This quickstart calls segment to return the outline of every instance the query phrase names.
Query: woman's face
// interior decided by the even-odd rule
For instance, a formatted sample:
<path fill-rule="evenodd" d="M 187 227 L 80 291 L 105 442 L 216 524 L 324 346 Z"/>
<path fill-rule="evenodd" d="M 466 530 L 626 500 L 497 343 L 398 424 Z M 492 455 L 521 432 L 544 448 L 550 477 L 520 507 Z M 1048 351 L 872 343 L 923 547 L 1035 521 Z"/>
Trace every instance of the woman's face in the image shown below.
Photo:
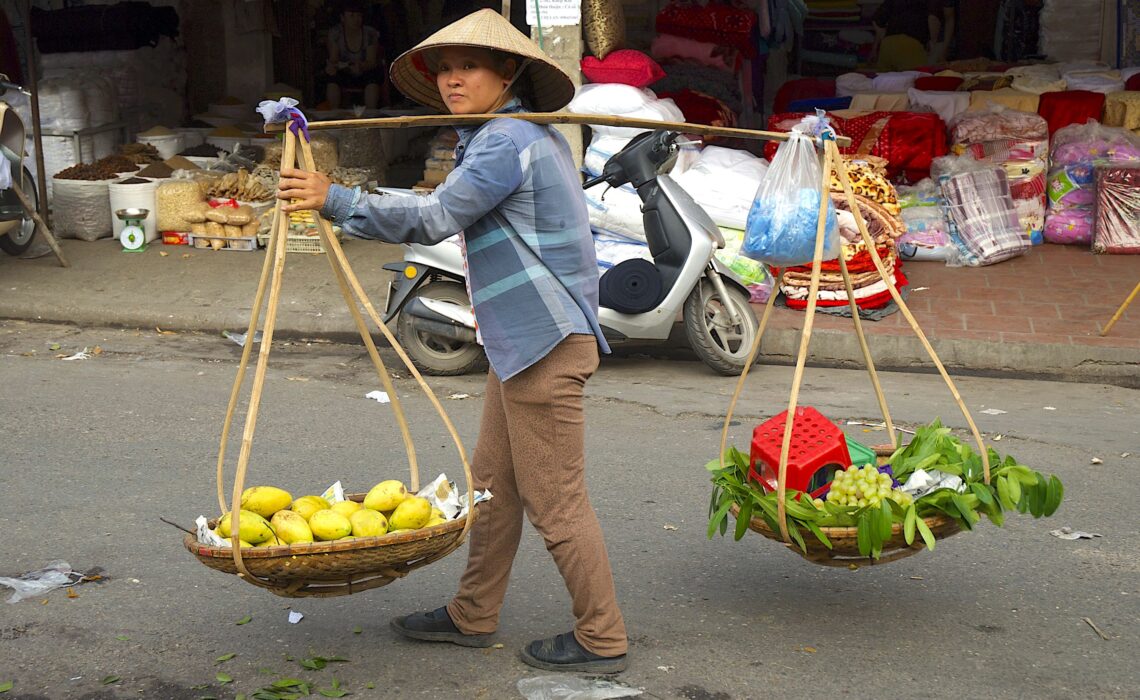
<path fill-rule="evenodd" d="M 439 51 L 436 81 L 442 100 L 452 114 L 477 114 L 490 112 L 497 107 L 516 67 L 513 59 L 508 60 L 503 68 L 509 75 L 504 76 L 497 70 L 494 57 L 489 50 L 469 47 L 446 47 Z"/>
<path fill-rule="evenodd" d="M 361 12 L 354 10 L 346 10 L 342 12 L 342 22 L 345 27 L 356 29 L 359 28 L 363 25 L 363 15 Z"/>

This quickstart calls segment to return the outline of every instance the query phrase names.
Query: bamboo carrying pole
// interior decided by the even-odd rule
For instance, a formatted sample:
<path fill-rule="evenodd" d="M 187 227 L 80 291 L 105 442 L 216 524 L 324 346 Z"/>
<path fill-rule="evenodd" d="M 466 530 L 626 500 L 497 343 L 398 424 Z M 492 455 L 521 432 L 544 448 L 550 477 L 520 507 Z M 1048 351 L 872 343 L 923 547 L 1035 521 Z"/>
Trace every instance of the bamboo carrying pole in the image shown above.
<path fill-rule="evenodd" d="M 891 282 L 868 229 L 849 179 L 846 166 L 836 141 L 823 139 L 823 176 L 808 301 L 790 393 L 777 476 L 777 512 L 779 532 L 786 545 L 792 546 L 786 515 L 786 474 L 796 409 L 810 342 L 818 293 L 826 226 L 826 219 L 832 170 L 836 173 L 848 205 L 856 220 L 860 235 L 870 254 L 880 279 L 885 283 L 893 299 L 936 366 L 964 417 L 978 446 L 983 465 L 985 483 L 990 481 L 989 458 L 979 432 L 952 380 L 895 286 Z M 861 324 L 846 263 L 841 253 L 839 263 L 849 301 L 854 326 L 875 394 L 891 437 L 891 447 L 897 447 L 897 439 L 886 401 Z M 722 430 L 719 456 L 721 467 L 725 467 L 728 430 L 750 368 L 756 358 L 779 285 L 778 278 L 764 311 L 756 337 L 729 404 Z"/>
<path fill-rule="evenodd" d="M 1106 336 L 1110 330 L 1123 314 L 1140 291 L 1140 283 L 1138 283 L 1120 306 L 1099 334 L 1102 337 Z"/>
<path fill-rule="evenodd" d="M 414 128 L 438 126 L 465 126 L 477 125 L 496 118 L 512 118 L 539 124 L 601 125 L 605 126 L 669 130 L 688 134 L 779 141 L 787 141 L 787 133 L 729 127 L 720 127 L 683 122 L 663 122 L 606 115 L 573 114 L 564 112 L 552 113 L 527 113 L 523 112 L 463 115 L 420 115 L 379 118 L 318 121 L 308 122 L 308 130 L 367 128 Z M 266 133 L 274 133 L 282 131 L 284 127 L 281 123 L 272 123 L 265 126 Z M 850 138 L 840 136 L 835 138 L 839 146 L 846 147 L 851 144 Z"/>
<path fill-rule="evenodd" d="M 276 588 L 273 583 L 253 575 L 245 565 L 239 543 L 241 494 L 244 487 L 280 298 L 287 251 L 288 217 L 282 210 L 282 200 L 277 200 L 266 257 L 257 288 L 247 336 L 224 420 L 216 473 L 219 504 L 223 512 L 231 512 L 231 546 L 234 563 L 240 576 L 252 584 L 267 588 Z M 440 416 L 452 438 L 459 454 L 468 488 L 468 511 L 463 530 L 452 546 L 430 555 L 431 562 L 451 552 L 463 542 L 472 524 L 474 516 L 474 485 L 469 461 L 458 433 L 437 398 L 377 313 L 352 270 L 328 222 L 317 216 L 318 227 L 329 258 L 331 268 L 382 383 L 389 396 L 408 457 L 412 491 L 419 491 L 419 475 L 414 446 L 403 409 L 396 391 L 358 307 L 362 305 L 419 384 Z M 241 388 L 243 384 L 267 288 L 268 294 L 263 331 L 231 494 L 232 508 L 227 506 L 224 487 L 226 446 Z M 306 137 L 299 137 L 291 130 L 285 132 L 282 168 L 294 165 L 311 170 L 316 170 L 311 148 Z"/>
<path fill-rule="evenodd" d="M 62 251 L 56 239 L 41 216 L 27 196 L 14 180 L 11 184 L 12 190 L 20 201 L 23 207 L 33 219 L 54 254 L 62 267 L 70 267 L 70 264 L 64 256 Z"/>

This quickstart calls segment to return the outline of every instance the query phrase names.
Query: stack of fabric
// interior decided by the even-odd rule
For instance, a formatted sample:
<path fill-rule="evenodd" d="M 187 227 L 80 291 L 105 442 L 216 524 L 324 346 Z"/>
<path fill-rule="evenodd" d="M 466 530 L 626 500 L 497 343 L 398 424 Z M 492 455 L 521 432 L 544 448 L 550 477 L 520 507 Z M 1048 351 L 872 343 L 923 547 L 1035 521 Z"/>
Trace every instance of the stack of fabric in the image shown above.
<path fill-rule="evenodd" d="M 947 262 L 953 265 L 981 266 L 993 264 L 1024 254 L 1031 246 L 1030 240 L 1019 220 L 1005 168 L 964 156 L 948 156 L 936 159 L 931 172 L 940 185 L 951 236 L 957 250 L 957 258 Z"/>
<path fill-rule="evenodd" d="M 952 152 L 988 164 L 1002 166 L 1005 170 L 1020 225 L 1032 244 L 1042 244 L 1046 210 L 1045 194 L 1049 129 L 1047 121 L 1038 114 L 1011 110 L 996 109 L 991 111 L 969 112 L 958 115 L 951 124 Z"/>
<path fill-rule="evenodd" d="M 812 62 L 853 67 L 857 62 L 869 60 L 874 41 L 869 23 L 864 20 L 861 5 L 857 0 L 805 0 L 808 10 L 804 25 L 804 59 Z"/>
<path fill-rule="evenodd" d="M 757 44 L 752 38 L 756 31 L 764 34 L 765 28 L 760 25 L 760 16 L 751 9 L 720 3 L 701 4 L 684 2 L 671 2 L 661 9 L 655 18 L 656 35 L 649 52 L 661 65 L 666 76 L 652 85 L 657 94 L 676 96 L 680 105 L 684 105 L 695 118 L 734 122 L 743 110 L 745 97 L 740 77 L 743 61 L 757 57 Z M 764 15 L 770 32 L 771 22 L 766 2 Z"/>
<path fill-rule="evenodd" d="M 1104 165 L 1134 164 L 1140 161 L 1140 138 L 1125 129 L 1106 127 L 1094 121 L 1084 125 L 1072 125 L 1058 130 L 1054 136 L 1048 184 L 1049 207 L 1044 234 L 1046 240 L 1052 243 L 1090 245 L 1093 241 L 1096 201 L 1096 166 Z"/>
<path fill-rule="evenodd" d="M 849 208 L 846 196 L 833 192 L 831 196 L 836 207 L 840 234 L 843 240 L 841 251 L 851 279 L 855 304 L 861 310 L 875 310 L 887 306 L 892 300 L 888 284 L 900 290 L 908 283 L 902 272 L 895 241 L 905 232 L 901 221 L 884 206 L 865 196 L 856 195 L 861 213 L 887 276 L 885 281 L 876 268 L 872 255 L 859 233 L 854 215 Z M 822 262 L 817 306 L 824 309 L 849 306 L 849 300 L 838 259 Z M 791 267 L 778 271 L 781 291 L 789 308 L 806 309 L 808 301 L 812 268 L 811 264 Z"/>

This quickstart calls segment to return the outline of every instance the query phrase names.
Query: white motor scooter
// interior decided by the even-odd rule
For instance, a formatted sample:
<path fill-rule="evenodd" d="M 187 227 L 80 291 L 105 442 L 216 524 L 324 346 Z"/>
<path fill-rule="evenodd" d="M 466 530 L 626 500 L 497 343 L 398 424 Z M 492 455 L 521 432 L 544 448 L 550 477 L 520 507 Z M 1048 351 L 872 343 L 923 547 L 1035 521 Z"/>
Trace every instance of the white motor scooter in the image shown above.
<path fill-rule="evenodd" d="M 6 75 L 0 73 L 0 250 L 14 256 L 22 255 L 30 246 L 36 230 L 36 225 L 31 212 L 26 210 L 9 183 L 14 181 L 31 201 L 32 205 L 38 207 L 38 194 L 35 180 L 31 173 L 23 164 L 25 152 L 25 128 L 18 114 L 1 98 L 9 90 L 30 94 L 22 87 L 9 81 Z"/>
<path fill-rule="evenodd" d="M 679 133 L 661 130 L 640 134 L 607 162 L 601 175 L 582 184 L 585 189 L 603 182 L 615 188 L 630 182 L 640 195 L 646 238 L 653 261 L 648 267 L 649 275 L 659 275 L 660 294 L 648 301 L 638 313 L 624 313 L 607 306 L 604 292 L 598 318 L 610 345 L 632 341 L 662 341 L 668 339 L 680 314 L 691 349 L 713 370 L 724 375 L 741 374 L 759 326 L 749 303 L 750 295 L 743 281 L 713 255 L 726 242 L 708 214 L 665 173 L 677 156 Z M 397 317 L 397 337 L 416 366 L 426 374 L 457 375 L 471 371 L 483 362 L 483 351 L 476 341 L 474 317 L 464 282 L 462 254 L 455 237 L 434 246 L 407 244 L 403 261 L 383 266 L 395 273 L 388 289 L 384 321 Z"/>

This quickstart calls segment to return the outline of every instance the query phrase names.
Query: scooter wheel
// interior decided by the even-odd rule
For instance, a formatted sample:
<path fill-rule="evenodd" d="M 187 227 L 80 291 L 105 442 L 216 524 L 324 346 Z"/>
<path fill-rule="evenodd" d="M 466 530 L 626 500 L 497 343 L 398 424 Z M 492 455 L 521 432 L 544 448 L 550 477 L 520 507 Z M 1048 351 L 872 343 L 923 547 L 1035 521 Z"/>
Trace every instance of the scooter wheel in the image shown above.
<path fill-rule="evenodd" d="M 397 338 L 416 367 L 425 374 L 436 376 L 455 376 L 469 373 L 485 365 L 485 354 L 477 343 L 467 343 L 425 332 L 416 328 L 412 318 L 401 312 L 397 321 Z M 416 295 L 464 306 L 469 305 L 465 285 L 455 282 L 437 280 L 429 282 L 416 291 Z"/>
<path fill-rule="evenodd" d="M 692 291 L 686 301 L 683 312 L 685 331 L 691 347 L 701 360 L 718 373 L 727 376 L 742 374 L 758 330 L 758 321 L 749 303 L 749 296 L 736 287 L 725 283 L 727 298 L 723 300 L 709 281 L 703 279 Z M 732 323 L 729 308 L 735 309 L 740 322 L 736 324 Z"/>
<path fill-rule="evenodd" d="M 32 244 L 35 233 L 36 225 L 29 212 L 22 218 L 11 230 L 0 236 L 0 249 L 11 256 L 19 256 L 28 250 Z M 23 180 L 22 185 L 25 189 L 25 195 L 29 197 L 33 206 L 38 208 L 38 193 L 35 182 L 26 166 L 23 170 Z M 0 193 L 0 197 L 6 200 L 10 199 L 12 204 L 21 205 L 14 193 L 10 193 L 10 198 Z"/>

